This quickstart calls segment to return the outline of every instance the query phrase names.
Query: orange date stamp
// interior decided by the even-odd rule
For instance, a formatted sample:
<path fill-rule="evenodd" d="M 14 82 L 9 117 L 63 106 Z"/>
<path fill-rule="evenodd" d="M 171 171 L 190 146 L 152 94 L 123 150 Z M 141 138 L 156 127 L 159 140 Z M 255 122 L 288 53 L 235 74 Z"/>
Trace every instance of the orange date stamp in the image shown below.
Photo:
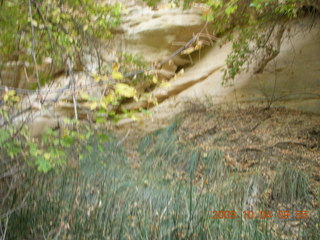
<path fill-rule="evenodd" d="M 212 211 L 212 219 L 237 219 L 241 218 L 246 220 L 247 219 L 269 219 L 273 218 L 284 219 L 284 220 L 289 219 L 294 219 L 298 220 L 307 219 L 308 217 L 308 211 L 292 211 L 280 210 L 275 212 L 267 211 L 262 211 L 256 212 L 249 210 L 245 210 L 240 213 L 240 214 L 235 211 Z"/>

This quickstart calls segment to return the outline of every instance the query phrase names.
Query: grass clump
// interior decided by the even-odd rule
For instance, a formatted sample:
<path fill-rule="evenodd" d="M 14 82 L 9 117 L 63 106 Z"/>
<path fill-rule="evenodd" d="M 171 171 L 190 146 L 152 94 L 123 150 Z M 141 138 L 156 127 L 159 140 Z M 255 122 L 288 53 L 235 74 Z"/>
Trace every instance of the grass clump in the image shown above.
<path fill-rule="evenodd" d="M 272 198 L 277 201 L 284 203 L 292 203 L 296 201 L 306 201 L 309 195 L 310 191 L 308 178 L 306 174 L 300 170 L 299 170 L 294 167 L 290 166 L 286 166 L 280 168 L 277 172 L 272 183 Z"/>
<path fill-rule="evenodd" d="M 30 175 L 34 190 L 29 196 L 24 206 L 11 215 L 7 229 L 7 239 L 277 239 L 272 233 L 271 227 L 273 219 L 242 219 L 242 208 L 245 201 L 247 188 L 250 179 L 232 175 L 228 171 L 222 162 L 222 154 L 218 151 L 212 150 L 204 152 L 194 147 L 183 145 L 178 141 L 176 131 L 180 123 L 176 122 L 167 128 L 155 132 L 144 138 L 137 150 L 138 156 L 134 163 L 129 157 L 130 151 L 118 145 L 117 139 L 111 137 L 102 148 L 82 153 L 84 156 L 78 167 L 65 169 L 59 173 L 39 174 L 35 177 Z M 237 217 L 233 219 L 227 219 L 223 218 L 213 219 L 213 211 L 233 211 L 237 211 Z M 93 139 L 88 143 L 94 147 L 97 140 Z"/>

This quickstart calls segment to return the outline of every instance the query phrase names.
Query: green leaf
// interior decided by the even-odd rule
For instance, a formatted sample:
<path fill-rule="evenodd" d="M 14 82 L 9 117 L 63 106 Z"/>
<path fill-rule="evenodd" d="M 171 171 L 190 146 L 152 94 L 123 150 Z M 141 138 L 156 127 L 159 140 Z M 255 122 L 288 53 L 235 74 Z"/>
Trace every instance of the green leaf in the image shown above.
<path fill-rule="evenodd" d="M 53 130 L 50 128 L 46 128 L 45 133 L 47 135 L 52 135 L 53 134 Z"/>
<path fill-rule="evenodd" d="M 50 162 L 43 158 L 37 158 L 35 162 L 36 164 L 37 166 L 38 164 L 38 171 L 46 173 L 52 168 L 52 166 Z"/>
<path fill-rule="evenodd" d="M 112 74 L 112 78 L 115 80 L 123 80 L 124 77 L 123 76 L 120 72 L 116 71 L 113 71 Z"/>
<path fill-rule="evenodd" d="M 132 87 L 126 84 L 121 83 L 117 83 L 119 84 L 116 84 L 115 90 L 118 95 L 129 98 L 132 97 L 133 97 L 136 95 L 136 91 L 135 88 Z"/>
<path fill-rule="evenodd" d="M 84 100 L 88 100 L 89 98 L 89 97 L 88 93 L 82 92 L 81 93 L 81 98 Z"/>
<path fill-rule="evenodd" d="M 54 139 L 53 144 L 54 142 L 54 146 L 58 146 L 60 142 L 59 139 Z"/>
<path fill-rule="evenodd" d="M 38 26 L 38 24 L 36 20 L 32 19 L 31 22 L 32 25 L 36 27 Z"/>
<path fill-rule="evenodd" d="M 159 83 L 158 82 L 158 81 L 157 77 L 153 76 L 152 82 L 155 84 Z"/>
<path fill-rule="evenodd" d="M 100 144 L 98 146 L 99 151 L 102 153 L 104 153 L 104 150 Z"/>
<path fill-rule="evenodd" d="M 101 100 L 100 105 L 103 109 L 107 110 L 107 106 L 106 102 L 102 101 Z"/>
<path fill-rule="evenodd" d="M 8 131 L 4 129 L 0 129 L 0 140 L 1 146 L 3 142 L 4 143 L 10 136 L 9 132 Z"/>
<path fill-rule="evenodd" d="M 96 123 L 99 123 L 97 124 L 102 123 L 106 123 L 107 122 L 105 118 L 106 117 L 96 117 Z"/>
<path fill-rule="evenodd" d="M 95 110 L 96 109 L 98 105 L 97 102 L 94 102 L 90 103 L 90 108 L 91 110 Z"/>
<path fill-rule="evenodd" d="M 108 95 L 104 97 L 102 101 L 107 104 L 114 102 L 116 99 L 116 97 L 114 91 L 111 91 Z"/>
<path fill-rule="evenodd" d="M 71 136 L 66 136 L 62 138 L 61 141 L 61 145 L 64 147 L 70 147 L 74 142 L 74 138 Z"/>
<path fill-rule="evenodd" d="M 109 138 L 107 134 L 99 134 L 99 137 L 100 143 L 103 142 L 105 142 L 109 140 Z"/>
<path fill-rule="evenodd" d="M 229 16 L 235 12 L 237 10 L 238 6 L 236 5 L 232 6 L 231 6 L 226 9 L 225 12 L 227 15 L 228 16 Z"/>
<path fill-rule="evenodd" d="M 92 152 L 92 146 L 88 145 L 86 147 L 89 154 L 93 153 Z"/>

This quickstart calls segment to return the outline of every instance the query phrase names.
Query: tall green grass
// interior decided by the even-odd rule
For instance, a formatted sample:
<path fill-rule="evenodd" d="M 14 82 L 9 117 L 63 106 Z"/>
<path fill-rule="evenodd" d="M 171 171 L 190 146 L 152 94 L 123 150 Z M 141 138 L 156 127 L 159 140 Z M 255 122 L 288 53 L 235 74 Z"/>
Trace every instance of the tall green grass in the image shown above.
<path fill-rule="evenodd" d="M 34 173 L 29 177 L 30 181 L 22 191 L 28 191 L 28 187 L 35 190 L 30 193 L 25 206 L 11 215 L 7 230 L 7 239 L 165 239 L 278 239 L 271 227 L 273 219 L 252 219 L 244 220 L 240 217 L 235 219 L 212 219 L 212 211 L 235 210 L 240 216 L 245 199 L 247 187 L 250 179 L 231 174 L 222 162 L 222 153 L 214 150 L 203 152 L 194 147 L 180 144 L 175 132 L 180 123 L 176 122 L 167 128 L 155 132 L 143 138 L 137 150 L 139 156 L 134 161 L 127 157 L 131 150 L 125 149 L 117 145 L 117 139 L 111 138 L 101 150 L 95 149 L 91 152 L 82 152 L 85 156 L 81 161 L 78 168 L 68 168 L 58 173 L 51 173 L 44 175 Z M 92 139 L 90 145 L 96 146 L 96 139 Z M 138 164 L 136 168 L 132 166 Z"/>

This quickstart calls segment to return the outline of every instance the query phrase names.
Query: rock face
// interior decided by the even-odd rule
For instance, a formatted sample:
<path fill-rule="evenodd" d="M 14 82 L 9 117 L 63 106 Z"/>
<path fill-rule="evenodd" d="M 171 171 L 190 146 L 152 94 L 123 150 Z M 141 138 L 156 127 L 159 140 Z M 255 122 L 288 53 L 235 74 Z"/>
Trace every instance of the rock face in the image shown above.
<path fill-rule="evenodd" d="M 269 61 L 261 71 L 255 71 L 262 66 L 259 58 L 251 64 L 249 69 L 238 75 L 232 84 L 222 86 L 222 77 L 226 59 L 231 50 L 232 43 L 227 43 L 222 46 L 209 47 L 193 54 L 194 64 L 186 68 L 184 74 L 178 75 L 171 79 L 169 86 L 156 88 L 150 95 L 158 100 L 160 104 L 152 108 L 153 119 L 160 120 L 168 120 L 183 111 L 188 104 L 196 101 L 203 105 L 240 107 L 249 105 L 256 106 L 275 106 L 320 113 L 320 33 L 319 28 L 320 20 L 307 17 L 287 24 L 280 42 L 280 53 Z M 172 41 L 188 40 L 192 38 L 193 30 L 186 33 L 185 29 L 197 29 L 201 27 L 200 17 L 190 12 L 184 12 L 178 9 L 163 10 L 163 16 L 159 12 L 148 10 L 149 14 L 143 15 L 139 9 L 140 19 L 133 20 L 128 17 L 123 26 L 123 38 L 127 49 L 148 56 L 150 60 L 161 60 L 171 54 L 170 50 Z M 67 86 L 71 83 L 69 78 L 61 77 L 51 86 L 42 89 L 51 93 L 46 95 L 46 104 L 41 107 L 33 106 L 34 119 L 30 125 L 32 131 L 35 135 L 40 134 L 45 127 L 57 127 L 61 118 L 74 115 L 73 103 L 72 99 L 73 93 L 70 89 L 61 93 L 53 91 Z M 80 118 L 90 118 L 91 112 L 87 102 L 77 94 L 77 107 Z M 75 74 L 77 89 L 92 84 L 93 80 L 83 73 Z M 163 66 L 163 71 L 167 71 L 169 78 L 176 72 L 181 63 L 174 59 Z M 91 87 L 85 89 L 90 96 L 100 98 L 104 87 L 96 83 Z M 132 109 L 147 108 L 151 106 L 148 101 L 142 99 L 138 102 L 126 104 L 125 108 Z M 25 100 L 25 105 L 39 101 L 36 94 Z M 185 19 L 181 22 L 173 21 L 174 17 Z M 189 25 L 184 22 L 190 17 Z M 160 39 L 154 39 L 154 34 Z"/>
<path fill-rule="evenodd" d="M 197 34 L 204 25 L 202 18 L 202 9 L 198 7 L 194 7 L 188 10 L 184 10 L 180 7 L 169 5 L 168 1 L 164 1 L 157 7 L 150 8 L 143 2 L 139 0 L 125 1 L 116 1 L 110 0 L 111 3 L 115 2 L 123 4 L 121 20 L 121 24 L 116 30 L 114 34 L 114 38 L 109 44 L 101 43 L 102 47 L 98 48 L 101 53 L 101 58 L 106 62 L 111 62 L 115 60 L 120 52 L 136 55 L 147 62 L 151 63 L 155 65 L 167 58 L 175 51 L 182 46 L 192 38 L 194 34 Z M 94 71 L 98 68 L 98 60 L 93 50 L 86 56 L 82 57 L 85 68 Z M 172 60 L 175 68 L 190 64 L 190 59 L 186 56 L 177 55 Z M 169 80 L 174 72 L 164 68 L 163 79 Z"/>
<path fill-rule="evenodd" d="M 25 64 L 17 62 L 4 63 L 0 70 L 0 85 L 3 85 L 13 87 L 21 87 L 28 81 L 24 72 Z"/>
<path fill-rule="evenodd" d="M 118 52 L 124 52 L 141 56 L 146 62 L 158 63 L 166 58 L 198 32 L 204 24 L 201 18 L 202 14 L 201 9 L 195 8 L 188 10 L 183 10 L 180 8 L 170 6 L 164 3 L 158 8 L 150 8 L 143 2 L 139 0 L 129 1 L 114 1 L 112 0 L 108 3 L 123 2 L 123 8 L 122 23 L 116 31 L 114 40 L 107 42 L 100 42 L 94 43 L 100 52 L 101 58 L 108 63 L 116 60 Z M 13 62 L 1 64 L 0 73 L 0 77 L 1 85 L 23 88 L 32 86 L 36 81 L 34 73 L 30 73 L 31 66 L 27 63 Z M 92 48 L 84 49 L 84 55 L 79 57 L 79 62 L 76 63 L 77 69 L 85 69 L 96 73 L 99 65 L 99 60 L 96 54 L 96 49 Z M 179 66 L 183 66 L 190 63 L 189 58 L 178 55 L 173 60 L 174 65 Z M 65 70 L 55 68 L 50 73 L 54 75 Z M 51 69 L 47 66 L 38 66 L 41 71 Z M 164 77 L 166 80 L 172 76 L 172 72 L 167 72 Z"/>
<path fill-rule="evenodd" d="M 185 11 L 178 8 L 153 10 L 149 8 L 136 7 L 128 10 L 129 12 L 123 18 L 123 23 L 121 27 L 124 33 L 123 36 L 123 43 L 125 51 L 143 56 L 145 60 L 152 62 L 157 62 L 162 60 L 174 52 L 178 48 L 173 44 L 187 42 L 192 36 L 198 32 L 203 25 L 203 21 L 201 19 L 201 11 L 197 9 L 193 9 Z M 173 59 L 174 63 L 178 66 L 184 65 L 190 61 L 186 58 L 182 58 L 178 56 Z"/>
<path fill-rule="evenodd" d="M 2 64 L 0 60 L 0 85 L 3 85 L 11 87 L 20 88 L 30 88 L 36 85 L 37 81 L 36 79 L 36 75 L 33 64 L 26 62 L 14 61 L 3 63 Z M 53 66 L 51 68 L 50 62 L 51 58 L 46 58 L 48 59 L 44 59 L 44 63 L 40 66 L 38 66 L 39 71 L 43 72 L 43 73 L 48 75 L 51 73 L 57 73 L 60 71 Z"/>
<path fill-rule="evenodd" d="M 168 99 L 154 108 L 153 107 L 154 119 L 165 119 L 170 118 L 183 111 L 188 101 L 196 99 L 204 104 L 221 104 L 229 106 L 238 107 L 251 105 L 254 106 L 273 106 L 320 113 L 320 33 L 319 29 L 320 23 L 320 19 L 308 18 L 299 19 L 287 25 L 281 41 L 280 53 L 268 63 L 261 73 L 254 73 L 256 68 L 254 61 L 249 70 L 239 74 L 231 85 L 227 86 L 221 86 L 223 73 L 220 71 L 214 71 L 218 66 L 220 70 L 225 67 L 225 60 L 228 54 L 231 50 L 231 44 L 229 43 L 221 47 L 215 47 L 207 52 L 207 53 L 199 62 L 188 69 L 184 75 L 176 79 L 172 86 L 174 88 L 183 84 L 186 86 L 195 79 L 203 79 L 197 83 L 184 89 L 180 89 L 178 95 L 174 94 L 170 95 L 170 92 L 175 93 L 174 89 L 163 90 L 167 93 Z"/>

